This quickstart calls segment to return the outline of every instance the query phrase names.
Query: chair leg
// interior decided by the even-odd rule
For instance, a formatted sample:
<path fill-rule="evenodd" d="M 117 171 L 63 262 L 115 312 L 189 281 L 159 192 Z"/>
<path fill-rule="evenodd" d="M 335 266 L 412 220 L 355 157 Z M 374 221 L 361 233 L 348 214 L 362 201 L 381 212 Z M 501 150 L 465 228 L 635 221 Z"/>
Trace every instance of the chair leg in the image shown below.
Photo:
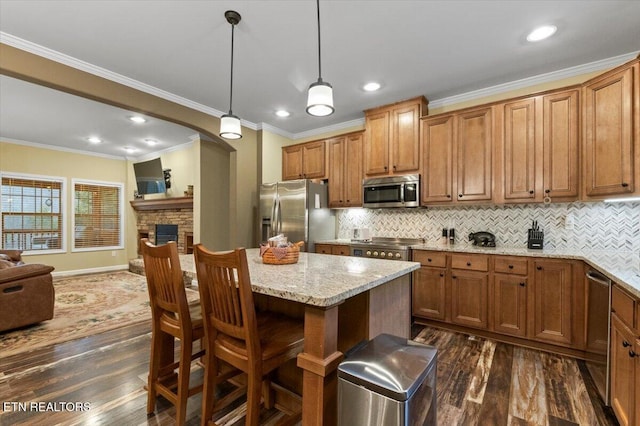
<path fill-rule="evenodd" d="M 204 353 L 205 373 L 203 387 L 201 426 L 207 426 L 208 422 L 212 417 L 214 409 L 218 367 L 218 363 L 214 353 L 213 348 L 208 347 Z"/>
<path fill-rule="evenodd" d="M 275 393 L 271 386 L 271 381 L 269 377 L 268 377 L 263 380 L 262 385 L 262 394 L 264 402 L 265 409 L 270 409 L 274 407 L 275 401 Z"/>
<path fill-rule="evenodd" d="M 152 333 L 152 338 L 150 354 L 149 372 L 147 386 L 147 414 L 154 413 L 156 401 L 157 396 L 156 385 L 158 379 L 160 367 L 160 353 L 162 348 L 160 332 L 154 330 Z"/>
<path fill-rule="evenodd" d="M 189 395 L 189 384 L 191 364 L 192 345 L 192 341 L 186 339 L 180 341 L 180 356 L 178 372 L 178 381 L 176 403 L 176 425 L 181 426 L 185 424 L 187 403 Z"/>
<path fill-rule="evenodd" d="M 253 371 L 248 373 L 247 394 L 247 412 L 245 424 L 248 426 L 256 426 L 258 425 L 260 410 L 260 405 L 262 377 L 259 371 Z"/>

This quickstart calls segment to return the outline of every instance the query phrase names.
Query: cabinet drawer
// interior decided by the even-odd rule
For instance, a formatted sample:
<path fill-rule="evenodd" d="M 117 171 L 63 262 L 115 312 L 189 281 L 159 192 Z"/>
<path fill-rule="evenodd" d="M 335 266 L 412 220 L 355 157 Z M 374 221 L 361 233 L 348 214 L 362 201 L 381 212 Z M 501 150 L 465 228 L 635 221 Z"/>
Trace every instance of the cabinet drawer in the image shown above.
<path fill-rule="evenodd" d="M 494 268 L 496 273 L 512 274 L 519 275 L 527 275 L 528 271 L 528 261 L 522 258 L 506 257 L 495 257 L 495 264 Z"/>
<path fill-rule="evenodd" d="M 483 255 L 453 254 L 452 257 L 452 269 L 472 270 L 479 271 L 488 271 L 488 262 L 489 258 L 487 255 Z"/>
<path fill-rule="evenodd" d="M 424 266 L 438 267 L 442 268 L 446 267 L 446 253 L 433 252 L 429 251 L 415 250 L 412 253 L 412 260 L 415 262 L 420 262 Z"/>
<path fill-rule="evenodd" d="M 620 289 L 615 284 L 612 288 L 612 309 L 616 314 L 629 328 L 634 329 L 634 322 L 635 300 Z"/>

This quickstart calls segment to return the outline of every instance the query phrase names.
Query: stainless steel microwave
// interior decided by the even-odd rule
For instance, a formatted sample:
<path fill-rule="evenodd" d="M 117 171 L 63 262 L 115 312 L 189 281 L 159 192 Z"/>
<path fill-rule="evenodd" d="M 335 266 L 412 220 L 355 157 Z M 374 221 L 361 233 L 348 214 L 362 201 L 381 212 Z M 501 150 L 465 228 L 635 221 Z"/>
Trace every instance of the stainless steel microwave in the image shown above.
<path fill-rule="evenodd" d="M 419 183 L 420 177 L 417 173 L 411 175 L 393 176 L 365 179 L 363 182 L 363 207 L 368 208 L 409 207 L 418 207 L 420 204 L 419 199 L 420 187 Z"/>

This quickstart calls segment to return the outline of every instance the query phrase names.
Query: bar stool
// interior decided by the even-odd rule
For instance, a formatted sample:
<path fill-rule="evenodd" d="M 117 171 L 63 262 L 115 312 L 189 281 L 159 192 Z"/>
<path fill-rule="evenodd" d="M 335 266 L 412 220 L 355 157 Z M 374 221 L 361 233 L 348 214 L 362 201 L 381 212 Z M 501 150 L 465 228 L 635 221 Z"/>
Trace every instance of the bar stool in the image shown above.
<path fill-rule="evenodd" d="M 259 422 L 261 388 L 270 373 L 288 361 L 297 357 L 303 348 L 303 323 L 280 314 L 256 311 L 254 304 L 245 248 L 241 248 L 231 251 L 213 253 L 200 244 L 193 246 L 207 345 L 205 359 L 205 375 L 203 396 L 202 425 L 212 424 L 211 418 L 214 404 L 215 379 L 220 361 L 224 361 L 247 374 L 247 412 L 244 424 L 254 426 Z M 296 413 L 286 421 L 297 421 L 301 413 Z M 273 398 L 264 396 L 267 407 L 273 403 Z M 265 389 L 269 388 L 267 379 Z"/>
<path fill-rule="evenodd" d="M 200 304 L 188 305 L 176 242 L 172 241 L 164 245 L 154 246 L 144 237 L 140 245 L 144 263 L 152 313 L 152 336 L 148 382 L 147 415 L 154 412 L 157 395 L 162 395 L 176 407 L 176 425 L 185 424 L 187 398 L 202 391 L 203 384 L 189 388 L 189 381 L 191 362 L 204 355 L 204 350 L 192 354 L 193 343 L 205 337 Z M 178 361 L 174 361 L 174 339 L 180 339 L 180 352 Z"/>

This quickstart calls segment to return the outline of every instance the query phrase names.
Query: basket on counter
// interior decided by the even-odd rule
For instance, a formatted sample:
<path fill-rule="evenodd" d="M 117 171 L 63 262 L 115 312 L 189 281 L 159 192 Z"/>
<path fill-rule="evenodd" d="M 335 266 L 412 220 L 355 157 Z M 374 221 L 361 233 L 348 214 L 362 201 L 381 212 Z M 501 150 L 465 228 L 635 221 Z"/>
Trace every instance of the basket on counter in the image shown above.
<path fill-rule="evenodd" d="M 300 249 L 304 244 L 303 240 L 286 247 L 279 247 L 261 246 L 260 250 L 263 263 L 268 264 L 280 265 L 297 263 L 299 258 Z"/>

